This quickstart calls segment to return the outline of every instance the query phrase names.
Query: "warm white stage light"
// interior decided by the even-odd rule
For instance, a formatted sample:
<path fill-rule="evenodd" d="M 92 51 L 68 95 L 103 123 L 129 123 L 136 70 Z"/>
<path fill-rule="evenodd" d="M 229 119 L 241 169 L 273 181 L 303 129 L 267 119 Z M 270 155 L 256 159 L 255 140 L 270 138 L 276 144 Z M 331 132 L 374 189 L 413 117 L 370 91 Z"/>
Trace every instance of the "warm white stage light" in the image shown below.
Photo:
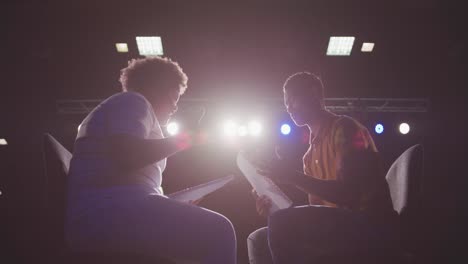
<path fill-rule="evenodd" d="M 372 52 L 375 45 L 376 44 L 372 43 L 364 42 L 362 45 L 361 51 L 364 52 Z"/>
<path fill-rule="evenodd" d="M 177 134 L 179 131 L 179 126 L 178 124 L 174 122 L 170 122 L 167 126 L 166 129 L 168 133 L 172 136 Z"/>
<path fill-rule="evenodd" d="M 246 126 L 242 125 L 243 126 L 239 126 L 237 131 L 238 135 L 239 136 L 243 137 L 247 135 L 248 133 L 248 128 Z"/>
<path fill-rule="evenodd" d="M 138 36 L 140 37 L 136 37 L 137 47 L 138 45 L 139 54 L 143 56 L 159 56 L 164 54 L 163 49 L 161 37 L 146 37 Z"/>
<path fill-rule="evenodd" d="M 128 51 L 128 47 L 127 43 L 117 43 L 115 44 L 117 52 L 122 53 L 127 53 Z"/>
<path fill-rule="evenodd" d="M 409 124 L 405 123 L 401 123 L 399 126 L 399 130 L 401 134 L 405 134 L 404 135 L 409 133 L 410 129 L 410 128 Z"/>
<path fill-rule="evenodd" d="M 261 133 L 262 127 L 260 123 L 256 121 L 251 121 L 250 123 L 249 121 L 248 128 L 249 134 L 253 136 L 257 136 Z"/>
<path fill-rule="evenodd" d="M 0 139 L 0 145 L 8 145 L 7 141 L 5 140 L 7 139 L 1 138 Z"/>
<path fill-rule="evenodd" d="M 234 136 L 236 135 L 238 131 L 238 127 L 236 123 L 234 121 L 230 120 L 228 121 L 226 121 L 223 126 L 224 135 L 229 136 Z"/>
<path fill-rule="evenodd" d="M 334 36 L 336 37 L 330 37 L 326 55 L 331 56 L 348 56 L 352 53 L 351 52 L 355 38 L 356 37 L 338 37 Z"/>

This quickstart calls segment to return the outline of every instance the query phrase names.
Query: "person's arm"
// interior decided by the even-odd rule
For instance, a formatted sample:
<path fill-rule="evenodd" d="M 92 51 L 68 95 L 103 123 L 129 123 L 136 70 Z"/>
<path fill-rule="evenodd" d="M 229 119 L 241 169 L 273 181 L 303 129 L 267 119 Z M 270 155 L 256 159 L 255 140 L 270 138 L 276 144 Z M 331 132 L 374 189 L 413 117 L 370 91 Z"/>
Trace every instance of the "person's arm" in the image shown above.
<path fill-rule="evenodd" d="M 306 193 L 315 195 L 323 199 L 336 204 L 348 205 L 352 203 L 355 196 L 355 192 L 347 186 L 345 182 L 338 180 L 322 180 L 311 177 L 299 172 L 295 172 L 291 179 L 292 179 L 291 183 L 297 188 Z"/>
<path fill-rule="evenodd" d="M 191 146 L 190 142 L 188 138 L 180 137 L 171 137 L 160 139 L 144 139 L 127 134 L 117 134 L 109 137 L 109 138 L 106 142 L 108 154 L 122 169 L 129 170 L 140 168 L 171 156 L 180 151 L 186 149 Z"/>
<path fill-rule="evenodd" d="M 254 199 L 255 199 L 256 209 L 257 213 L 262 217 L 267 218 L 270 212 L 270 210 L 272 206 L 272 199 L 265 195 L 259 196 L 253 188 L 251 192 Z"/>
<path fill-rule="evenodd" d="M 323 199 L 336 204 L 351 206 L 356 205 L 360 198 L 361 191 L 371 183 L 373 177 L 369 177 L 380 164 L 379 156 L 369 146 L 366 138 L 362 137 L 362 132 L 356 124 L 350 120 L 343 120 L 333 135 L 334 146 L 336 151 L 335 162 L 337 180 L 321 180 L 304 174 L 299 172 L 294 172 L 289 169 L 287 165 L 279 161 L 272 167 L 262 168 L 259 172 L 264 175 L 268 176 L 281 183 L 292 184 L 304 192 L 318 196 Z"/>
<path fill-rule="evenodd" d="M 348 204 L 348 201 L 352 200 L 353 192 L 348 187 L 344 181 L 338 180 L 320 180 L 297 171 L 293 171 L 279 161 L 272 167 L 263 167 L 257 170 L 258 173 L 268 177 L 279 183 L 294 185 L 295 187 L 308 194 L 312 194 L 330 202 L 340 204 Z"/>
<path fill-rule="evenodd" d="M 327 201 L 343 205 L 352 206 L 357 206 L 363 193 L 368 192 L 374 188 L 382 172 L 382 161 L 379 153 L 371 150 L 357 150 L 355 151 L 346 153 L 346 155 L 340 157 L 337 173 L 337 180 L 322 180 L 311 177 L 298 172 L 292 178 L 292 182 L 296 187 L 305 192 L 315 194 Z"/>
<path fill-rule="evenodd" d="M 282 165 L 278 164 L 272 168 L 264 168 L 257 171 L 261 174 L 267 176 L 280 183 L 293 185 L 307 194 L 312 194 L 317 196 L 324 200 L 337 204 L 349 206 L 354 206 L 359 201 L 361 192 L 368 186 L 372 186 L 373 182 L 375 178 L 373 174 L 378 173 L 381 165 L 381 160 L 377 153 L 368 150 L 353 152 L 341 157 L 337 173 L 338 178 L 335 180 L 322 180 L 309 176 L 297 171 L 293 171 Z"/>
<path fill-rule="evenodd" d="M 154 115 L 151 105 L 145 100 L 143 96 L 133 93 L 125 93 L 120 95 L 119 101 L 109 106 L 106 112 L 105 129 L 108 135 L 103 141 L 103 148 L 107 156 L 117 164 L 122 170 L 130 170 L 137 169 L 161 160 L 191 146 L 191 134 L 183 133 L 176 137 L 172 137 L 157 139 L 148 139 L 149 135 L 155 127 L 159 126 L 158 121 Z"/>

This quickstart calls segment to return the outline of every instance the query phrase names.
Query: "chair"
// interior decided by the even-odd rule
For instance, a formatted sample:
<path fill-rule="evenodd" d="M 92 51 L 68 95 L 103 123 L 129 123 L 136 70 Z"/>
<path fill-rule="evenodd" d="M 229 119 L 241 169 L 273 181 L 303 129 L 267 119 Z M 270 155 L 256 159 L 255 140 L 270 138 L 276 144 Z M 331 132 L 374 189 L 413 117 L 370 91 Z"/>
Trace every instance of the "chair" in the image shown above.
<path fill-rule="evenodd" d="M 401 244 L 398 251 L 392 252 L 381 252 L 382 257 L 376 256 L 360 256 L 359 261 L 367 263 L 405 263 L 414 263 L 420 249 L 421 241 L 420 217 L 422 210 L 422 188 L 423 166 L 424 151 L 422 145 L 418 144 L 407 148 L 392 164 L 387 172 L 385 179 L 388 185 L 394 210 L 399 214 Z"/>
<path fill-rule="evenodd" d="M 115 264 L 122 263 L 153 263 L 167 264 L 174 263 L 165 259 L 129 254 L 124 254 L 116 252 L 95 252 L 91 253 L 73 252 L 66 247 L 64 232 L 65 215 L 67 191 L 67 176 L 72 155 L 69 151 L 62 146 L 52 135 L 46 133 L 43 137 L 43 152 L 46 180 L 46 186 L 47 200 L 46 198 L 47 222 L 46 226 L 47 232 L 47 241 L 49 249 L 47 253 L 51 259 L 49 262 L 66 263 L 84 263 L 89 264 L 98 263 L 102 264 L 109 263 Z"/>
<path fill-rule="evenodd" d="M 323 259 L 323 263 L 348 263 L 350 259 L 354 260 L 350 263 L 414 263 L 420 249 L 422 243 L 421 229 L 419 228 L 421 221 L 419 220 L 422 210 L 422 188 L 423 166 L 423 155 L 424 153 L 422 145 L 418 144 L 405 150 L 393 163 L 390 167 L 385 177 L 388 185 L 394 210 L 399 214 L 400 226 L 401 245 L 398 250 L 390 252 L 377 252 L 377 254 L 358 254 L 354 256 L 343 257 L 339 256 L 327 256 Z"/>
<path fill-rule="evenodd" d="M 395 252 L 384 252 L 385 256 L 383 260 L 379 260 L 380 263 L 414 263 L 420 249 L 421 241 L 420 217 L 422 210 L 422 188 L 423 166 L 424 151 L 422 145 L 418 144 L 410 147 L 403 152 L 391 165 L 385 177 L 388 185 L 394 210 L 398 213 L 400 222 L 400 234 L 401 240 L 400 249 Z"/>
<path fill-rule="evenodd" d="M 394 162 L 389 169 L 386 175 L 386 180 L 388 184 L 394 210 L 399 213 L 400 223 L 401 247 L 407 257 L 416 254 L 422 244 L 419 240 L 421 237 L 420 223 L 419 218 L 422 212 L 422 188 L 423 166 L 424 151 L 422 145 L 417 144 L 404 151 Z"/>

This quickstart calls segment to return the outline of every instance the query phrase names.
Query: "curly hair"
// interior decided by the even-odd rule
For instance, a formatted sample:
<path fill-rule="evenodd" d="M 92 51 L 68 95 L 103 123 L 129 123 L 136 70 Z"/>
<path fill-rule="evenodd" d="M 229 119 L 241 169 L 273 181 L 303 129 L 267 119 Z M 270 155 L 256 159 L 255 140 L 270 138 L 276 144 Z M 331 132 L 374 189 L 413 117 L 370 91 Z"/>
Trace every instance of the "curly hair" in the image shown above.
<path fill-rule="evenodd" d="M 188 78 L 178 63 L 173 61 L 169 58 L 161 57 L 147 57 L 149 58 L 134 59 L 130 60 L 127 67 L 122 69 L 119 81 L 121 82 L 123 91 L 144 91 L 147 89 L 158 89 L 162 92 L 169 90 L 178 88 L 181 96 L 187 88 L 187 84 Z"/>

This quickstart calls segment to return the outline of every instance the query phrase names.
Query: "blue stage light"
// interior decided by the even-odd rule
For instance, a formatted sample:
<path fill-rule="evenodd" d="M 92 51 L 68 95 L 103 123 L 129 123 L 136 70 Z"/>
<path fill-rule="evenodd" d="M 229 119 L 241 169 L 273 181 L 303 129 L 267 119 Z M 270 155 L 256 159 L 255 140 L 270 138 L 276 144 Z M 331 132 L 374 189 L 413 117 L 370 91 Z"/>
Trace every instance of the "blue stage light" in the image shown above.
<path fill-rule="evenodd" d="M 280 129 L 282 134 L 285 135 L 286 135 L 290 134 L 291 130 L 291 128 L 289 124 L 284 124 L 280 127 L 282 128 Z"/>
<path fill-rule="evenodd" d="M 375 125 L 375 132 L 378 134 L 382 134 L 384 131 L 384 126 L 381 124 L 379 123 Z"/>

